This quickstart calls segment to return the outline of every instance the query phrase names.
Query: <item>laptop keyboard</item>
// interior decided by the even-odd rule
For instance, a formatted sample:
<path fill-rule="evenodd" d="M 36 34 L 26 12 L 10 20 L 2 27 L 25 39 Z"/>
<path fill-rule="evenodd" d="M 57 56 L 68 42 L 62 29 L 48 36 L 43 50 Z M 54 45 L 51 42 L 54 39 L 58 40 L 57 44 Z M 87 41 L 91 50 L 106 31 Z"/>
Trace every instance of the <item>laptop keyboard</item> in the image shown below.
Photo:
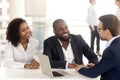
<path fill-rule="evenodd" d="M 52 71 L 53 76 L 56 77 L 63 76 L 65 76 L 55 71 Z"/>

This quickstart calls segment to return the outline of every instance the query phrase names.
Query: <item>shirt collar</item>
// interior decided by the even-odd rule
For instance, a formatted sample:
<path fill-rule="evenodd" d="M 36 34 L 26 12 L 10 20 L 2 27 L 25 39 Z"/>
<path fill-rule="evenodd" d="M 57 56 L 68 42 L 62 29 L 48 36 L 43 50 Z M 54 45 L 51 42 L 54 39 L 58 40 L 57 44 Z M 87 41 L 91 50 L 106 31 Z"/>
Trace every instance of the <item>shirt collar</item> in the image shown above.
<path fill-rule="evenodd" d="M 62 44 L 59 38 L 58 40 L 59 42 L 62 47 Z M 71 39 L 69 39 L 69 44 L 71 41 Z"/>
<path fill-rule="evenodd" d="M 112 39 L 107 42 L 106 47 L 109 47 L 113 41 L 114 40 L 119 37 L 120 37 L 120 35 L 113 37 Z"/>

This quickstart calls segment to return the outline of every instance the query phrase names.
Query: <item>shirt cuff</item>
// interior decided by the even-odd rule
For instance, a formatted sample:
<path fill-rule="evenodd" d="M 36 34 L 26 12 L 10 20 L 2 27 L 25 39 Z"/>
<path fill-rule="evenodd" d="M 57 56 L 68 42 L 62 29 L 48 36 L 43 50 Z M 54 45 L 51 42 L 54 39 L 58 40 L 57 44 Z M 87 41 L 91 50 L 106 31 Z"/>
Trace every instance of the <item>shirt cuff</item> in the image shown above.
<path fill-rule="evenodd" d="M 66 62 L 66 69 L 68 69 L 68 62 Z"/>

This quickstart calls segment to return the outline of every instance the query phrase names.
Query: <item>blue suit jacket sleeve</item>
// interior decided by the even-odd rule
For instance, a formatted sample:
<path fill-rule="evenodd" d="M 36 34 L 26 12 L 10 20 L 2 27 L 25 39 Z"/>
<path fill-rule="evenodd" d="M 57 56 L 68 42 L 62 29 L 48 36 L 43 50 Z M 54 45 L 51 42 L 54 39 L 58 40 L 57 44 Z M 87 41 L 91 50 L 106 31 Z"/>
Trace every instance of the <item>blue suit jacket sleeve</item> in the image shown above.
<path fill-rule="evenodd" d="M 84 67 L 82 68 L 78 71 L 79 73 L 84 75 L 88 77 L 94 78 L 100 75 L 103 76 L 108 76 L 108 75 L 110 76 L 103 80 L 114 80 L 109 78 L 113 78 L 111 77 L 120 73 L 116 73 L 119 72 L 116 70 L 120 70 L 119 68 L 120 62 L 120 60 L 119 55 L 120 57 L 118 50 L 120 49 L 120 45 L 119 47 L 120 43 L 119 45 L 115 44 L 113 45 L 111 46 L 113 47 L 109 47 L 104 51 L 102 59 L 99 61 L 101 62 L 99 62 L 94 66 L 90 68 L 86 68 Z"/>

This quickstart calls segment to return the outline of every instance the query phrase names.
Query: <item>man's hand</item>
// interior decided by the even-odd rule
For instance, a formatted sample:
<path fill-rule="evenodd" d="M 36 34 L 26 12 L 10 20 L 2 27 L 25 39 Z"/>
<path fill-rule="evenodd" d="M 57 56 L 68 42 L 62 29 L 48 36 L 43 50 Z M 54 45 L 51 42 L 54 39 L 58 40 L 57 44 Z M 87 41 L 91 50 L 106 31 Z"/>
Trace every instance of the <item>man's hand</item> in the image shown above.
<path fill-rule="evenodd" d="M 86 67 L 89 68 L 94 66 L 96 64 L 91 63 L 88 63 Z"/>
<path fill-rule="evenodd" d="M 75 68 L 77 71 L 83 67 L 85 67 L 83 65 L 79 65 Z"/>
<path fill-rule="evenodd" d="M 83 67 L 83 64 L 72 64 L 68 63 L 68 68 L 75 69 L 82 67 Z"/>
<path fill-rule="evenodd" d="M 79 65 L 77 64 L 72 64 L 68 63 L 68 68 L 70 68 L 74 69 Z"/>

